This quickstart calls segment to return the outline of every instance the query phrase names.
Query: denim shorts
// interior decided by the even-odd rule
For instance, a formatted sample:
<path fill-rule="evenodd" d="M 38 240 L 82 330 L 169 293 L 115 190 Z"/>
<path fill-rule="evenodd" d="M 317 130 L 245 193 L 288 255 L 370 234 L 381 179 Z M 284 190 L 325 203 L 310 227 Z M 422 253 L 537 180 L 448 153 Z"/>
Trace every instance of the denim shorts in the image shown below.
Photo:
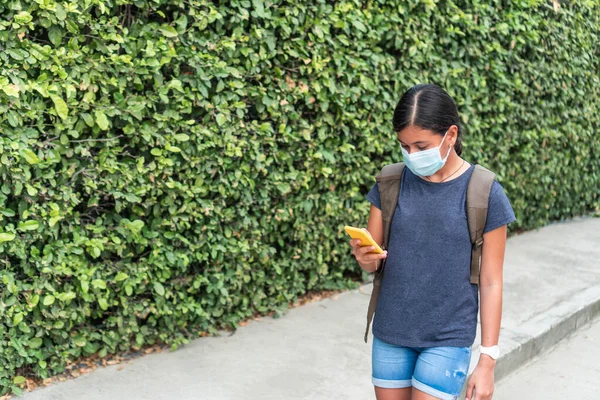
<path fill-rule="evenodd" d="M 427 348 L 398 346 L 373 337 L 372 352 L 372 381 L 375 386 L 385 388 L 404 388 L 412 386 L 428 394 L 443 400 L 451 400 L 458 399 L 464 385 L 470 364 L 471 352 L 471 347 L 433 347 Z"/>

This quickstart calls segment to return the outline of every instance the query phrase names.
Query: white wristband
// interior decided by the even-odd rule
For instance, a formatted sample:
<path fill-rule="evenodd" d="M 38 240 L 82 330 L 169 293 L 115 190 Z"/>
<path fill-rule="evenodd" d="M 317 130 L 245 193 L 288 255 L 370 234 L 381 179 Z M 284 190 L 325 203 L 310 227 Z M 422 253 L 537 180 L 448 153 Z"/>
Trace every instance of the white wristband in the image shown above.
<path fill-rule="evenodd" d="M 480 354 L 485 354 L 489 356 L 493 359 L 496 360 L 498 359 L 500 354 L 500 350 L 498 345 L 488 347 L 480 346 Z"/>

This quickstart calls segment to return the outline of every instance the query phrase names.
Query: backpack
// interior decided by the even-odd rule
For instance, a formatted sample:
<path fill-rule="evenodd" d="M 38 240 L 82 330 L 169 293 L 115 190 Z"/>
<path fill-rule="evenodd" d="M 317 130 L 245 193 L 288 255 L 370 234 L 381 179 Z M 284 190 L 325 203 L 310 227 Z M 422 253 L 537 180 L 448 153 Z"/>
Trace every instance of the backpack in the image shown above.
<path fill-rule="evenodd" d="M 495 179 L 495 174 L 480 165 L 476 165 L 468 184 L 466 200 L 467 212 L 467 219 L 472 247 L 470 271 L 470 283 L 479 285 L 479 277 L 483 240 L 483 232 L 486 222 L 489 197 L 492 185 Z M 388 246 L 392 220 L 399 196 L 401 179 L 405 164 L 401 162 L 384 166 L 376 178 L 380 195 L 382 216 L 384 225 L 382 249 L 386 250 Z M 367 313 L 367 325 L 364 340 L 367 343 L 369 329 L 376 307 L 387 258 L 385 258 L 375 273 L 373 281 L 373 287 Z"/>

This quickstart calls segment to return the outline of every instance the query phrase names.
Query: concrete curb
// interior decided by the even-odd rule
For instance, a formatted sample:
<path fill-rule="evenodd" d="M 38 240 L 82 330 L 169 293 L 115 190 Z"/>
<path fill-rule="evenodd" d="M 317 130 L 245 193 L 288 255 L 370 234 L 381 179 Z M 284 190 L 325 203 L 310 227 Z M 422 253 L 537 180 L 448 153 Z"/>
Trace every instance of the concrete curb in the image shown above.
<path fill-rule="evenodd" d="M 512 334 L 523 339 L 520 343 L 516 342 L 502 349 L 503 354 L 498 360 L 495 371 L 495 378 L 496 382 L 507 376 L 512 372 L 529 362 L 532 358 L 548 350 L 582 326 L 600 314 L 600 285 L 586 289 L 566 302 L 557 305 L 546 313 L 538 315 L 519 327 L 518 332 L 512 332 Z M 479 358 L 478 345 L 474 345 L 470 371 L 466 381 L 470 378 Z M 499 343 L 502 346 L 503 335 L 507 330 L 502 327 Z M 467 387 L 466 383 L 460 397 L 464 399 Z"/>

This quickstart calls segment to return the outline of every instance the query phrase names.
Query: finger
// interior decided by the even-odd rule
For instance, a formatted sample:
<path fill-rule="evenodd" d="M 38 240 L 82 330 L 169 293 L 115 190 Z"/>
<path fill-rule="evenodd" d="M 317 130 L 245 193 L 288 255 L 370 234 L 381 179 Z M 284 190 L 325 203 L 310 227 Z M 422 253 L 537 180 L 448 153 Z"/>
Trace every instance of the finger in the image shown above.
<path fill-rule="evenodd" d="M 367 254 L 360 256 L 356 257 L 359 258 L 360 258 L 361 261 L 366 262 L 377 261 L 383 259 L 387 257 L 387 253 L 382 253 L 384 254 Z"/>
<path fill-rule="evenodd" d="M 469 381 L 465 397 L 465 400 L 470 400 L 471 398 L 474 387 L 474 382 L 470 381 Z"/>
<path fill-rule="evenodd" d="M 357 248 L 357 253 L 361 255 L 364 255 L 368 253 L 373 250 L 374 247 L 372 246 L 361 246 Z"/>
<path fill-rule="evenodd" d="M 354 248 L 355 247 L 359 247 L 360 241 L 360 239 L 352 239 L 349 241 L 350 245 Z"/>
<path fill-rule="evenodd" d="M 359 254 L 367 254 L 374 251 L 375 250 L 375 246 L 361 246 L 358 250 Z"/>

